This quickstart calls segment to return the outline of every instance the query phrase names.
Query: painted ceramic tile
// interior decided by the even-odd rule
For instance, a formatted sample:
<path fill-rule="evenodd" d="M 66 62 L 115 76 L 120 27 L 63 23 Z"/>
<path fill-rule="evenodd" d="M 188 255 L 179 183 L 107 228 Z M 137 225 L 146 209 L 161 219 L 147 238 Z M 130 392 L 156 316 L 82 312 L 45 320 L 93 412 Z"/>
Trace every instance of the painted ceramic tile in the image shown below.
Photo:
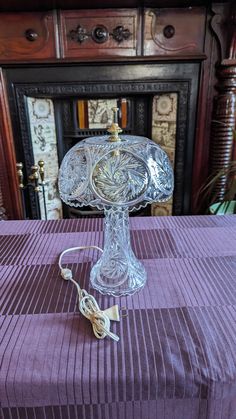
<path fill-rule="evenodd" d="M 31 109 L 30 107 L 32 122 L 36 122 L 41 121 L 54 123 L 54 112 L 52 103 L 53 102 L 49 99 L 29 98 L 29 99 L 31 103 Z"/>
<path fill-rule="evenodd" d="M 171 93 L 169 94 L 162 94 L 154 96 L 153 101 L 153 121 L 155 125 L 155 121 L 171 121 L 176 122 L 177 108 L 177 94 L 175 93 Z"/>
<path fill-rule="evenodd" d="M 112 110 L 113 107 L 117 107 L 117 99 L 99 99 L 95 100 L 88 100 L 88 105 L 89 125 L 89 129 L 107 128 L 112 122 L 113 113 Z"/>
<path fill-rule="evenodd" d="M 40 160 L 45 161 L 45 182 L 46 180 L 45 192 L 47 215 L 47 219 L 55 219 L 62 218 L 62 205 L 57 186 L 57 181 L 59 166 L 57 152 L 57 142 L 55 124 L 53 102 L 49 99 L 28 98 L 27 100 L 31 135 L 35 164 Z M 41 214 L 41 218 L 45 220 L 45 212 L 42 191 L 39 195 L 39 199 Z"/>
<path fill-rule="evenodd" d="M 174 122 L 168 122 L 160 121 L 162 122 L 156 121 L 155 125 L 153 125 L 152 130 L 152 137 L 154 137 L 158 142 L 161 146 L 170 147 L 175 148 L 176 132 L 176 123 Z"/>
<path fill-rule="evenodd" d="M 152 139 L 162 147 L 166 152 L 174 168 L 175 157 L 176 139 L 177 108 L 177 93 L 171 93 L 169 94 L 162 94 L 154 96 L 153 100 L 152 113 Z M 152 215 L 172 215 L 172 200 L 167 201 L 169 202 L 163 203 L 152 204 L 152 208 L 151 211 Z"/>

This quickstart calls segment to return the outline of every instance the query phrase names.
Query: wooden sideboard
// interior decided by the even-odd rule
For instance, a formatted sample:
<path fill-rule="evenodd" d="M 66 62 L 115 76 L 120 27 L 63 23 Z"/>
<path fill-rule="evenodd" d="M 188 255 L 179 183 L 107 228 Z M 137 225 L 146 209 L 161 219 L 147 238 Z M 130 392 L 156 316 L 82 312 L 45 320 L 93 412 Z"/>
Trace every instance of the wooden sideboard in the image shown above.
<path fill-rule="evenodd" d="M 191 174 L 192 180 L 192 213 L 198 212 L 196 198 L 197 192 L 209 172 L 209 167 L 217 169 L 227 162 L 232 152 L 233 139 L 228 136 L 235 122 L 233 114 L 235 103 L 236 51 L 235 6 L 229 2 L 206 5 L 202 2 L 184 2 L 162 2 L 158 8 L 151 2 L 144 2 L 144 7 L 138 2 L 101 2 L 99 10 L 93 1 L 88 2 L 86 10 L 71 0 L 69 3 L 54 2 L 56 9 L 50 10 L 50 2 L 46 2 L 49 8 L 33 6 L 25 0 L 20 8 L 16 1 L 10 1 L 9 6 L 0 7 L 0 64 L 1 70 L 0 87 L 1 91 L 0 112 L 2 116 L 0 122 L 0 159 L 0 205 L 5 218 L 22 218 L 21 202 L 15 175 L 15 165 L 18 154 L 11 125 L 17 126 L 17 115 L 9 112 L 9 88 L 6 84 L 8 70 L 13 68 L 36 67 L 40 68 L 51 65 L 56 69 L 83 63 L 109 63 L 137 63 L 141 64 L 162 63 L 199 63 L 201 67 L 198 88 L 198 104 L 195 110 L 195 143 Z M 216 117 L 228 126 L 228 132 L 217 132 L 210 147 L 211 121 Z M 231 103 L 229 124 L 222 105 L 225 92 Z M 216 69 L 220 65 L 218 81 Z M 216 102 L 212 116 L 214 95 Z M 219 95 L 216 89 L 217 80 Z"/>
<path fill-rule="evenodd" d="M 42 12 L 0 13 L 0 63 L 54 61 L 61 62 L 65 59 L 70 59 L 74 61 L 84 59 L 100 59 L 112 57 L 153 57 L 157 58 L 161 56 L 168 58 L 179 57 L 203 57 L 204 51 L 204 44 L 206 13 L 205 7 L 193 7 L 181 9 L 155 9 L 147 8 L 143 10 L 138 8 L 133 9 L 71 10 L 65 10 Z"/>

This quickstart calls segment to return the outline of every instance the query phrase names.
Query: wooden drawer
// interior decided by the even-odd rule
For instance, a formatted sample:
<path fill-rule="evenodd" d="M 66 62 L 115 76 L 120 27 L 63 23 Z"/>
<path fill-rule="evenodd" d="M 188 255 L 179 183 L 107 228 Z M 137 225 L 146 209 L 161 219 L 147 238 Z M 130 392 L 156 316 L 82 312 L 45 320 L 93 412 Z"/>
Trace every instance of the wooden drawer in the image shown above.
<path fill-rule="evenodd" d="M 138 45 L 137 39 L 138 27 L 138 17 L 137 10 L 130 10 L 124 9 L 118 10 L 105 9 L 101 10 L 65 11 L 60 12 L 60 29 L 62 53 L 62 58 L 78 58 L 82 57 L 95 58 L 110 56 L 133 56 L 137 55 Z"/>
<path fill-rule="evenodd" d="M 40 13 L 0 13 L 0 62 L 17 61 L 32 61 L 32 60 L 56 58 L 56 39 L 54 31 L 54 16 L 53 12 L 45 13 Z"/>
<path fill-rule="evenodd" d="M 198 7 L 193 8 L 181 9 L 146 9 L 144 16 L 144 55 L 189 55 L 198 54 L 203 52 L 204 35 L 205 25 L 205 12 L 204 8 Z"/>

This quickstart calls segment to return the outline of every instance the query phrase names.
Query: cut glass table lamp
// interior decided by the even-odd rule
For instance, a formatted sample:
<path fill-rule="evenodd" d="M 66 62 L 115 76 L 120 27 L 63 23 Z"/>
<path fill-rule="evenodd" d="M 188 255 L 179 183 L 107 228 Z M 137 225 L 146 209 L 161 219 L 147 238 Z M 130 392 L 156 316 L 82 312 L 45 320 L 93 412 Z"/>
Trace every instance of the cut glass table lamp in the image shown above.
<path fill-rule="evenodd" d="M 167 201 L 172 194 L 174 182 L 172 168 L 166 153 L 154 142 L 144 137 L 129 135 L 120 135 L 121 130 L 118 124 L 118 108 L 113 108 L 114 118 L 112 125 L 108 130 L 109 135 L 86 138 L 70 149 L 65 156 L 62 162 L 59 173 L 59 190 L 62 200 L 68 205 L 76 207 L 91 206 L 103 210 L 105 215 L 104 236 L 104 249 L 101 257 L 93 267 L 90 274 L 91 285 L 103 294 L 109 294 L 114 296 L 129 295 L 142 288 L 145 284 L 147 276 L 144 266 L 136 257 L 131 247 L 129 227 L 129 211 L 133 211 L 145 206 L 150 203 Z"/>

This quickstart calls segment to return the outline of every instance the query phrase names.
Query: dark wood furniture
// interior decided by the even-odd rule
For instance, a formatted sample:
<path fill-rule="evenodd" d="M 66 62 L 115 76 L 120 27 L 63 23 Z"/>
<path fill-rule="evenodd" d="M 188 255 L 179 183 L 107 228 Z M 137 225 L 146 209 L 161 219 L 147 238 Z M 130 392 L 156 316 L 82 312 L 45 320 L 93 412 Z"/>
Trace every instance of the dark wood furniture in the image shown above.
<path fill-rule="evenodd" d="M 22 218 L 22 210 L 20 196 L 16 176 L 16 161 L 10 117 L 6 90 L 2 72 L 0 69 L 0 220 L 8 218 L 13 219 Z"/>
<path fill-rule="evenodd" d="M 235 6 L 229 2 L 206 4 L 200 1 L 185 2 L 162 2 L 157 6 L 153 1 L 144 1 L 144 9 L 138 1 L 121 2 L 102 1 L 98 7 L 95 1 L 86 2 L 87 9 L 83 10 L 84 4 L 71 0 L 66 3 L 62 1 L 53 2 L 47 1 L 42 5 L 25 1 L 19 6 L 18 2 L 12 1 L 0 6 L 0 64 L 2 68 L 0 84 L 1 93 L 0 148 L 4 150 L 0 158 L 0 207 L 7 218 L 21 218 L 22 214 L 19 193 L 17 189 L 14 170 L 16 159 L 20 158 L 19 143 L 24 137 L 20 120 L 12 90 L 18 91 L 10 76 L 13 71 L 23 74 L 24 69 L 43 69 L 50 68 L 48 74 L 54 72 L 56 81 L 56 74 L 64 69 L 69 72 L 88 63 L 88 67 L 101 64 L 123 66 L 128 70 L 127 76 L 121 76 L 129 80 L 135 63 L 141 66 L 163 64 L 196 64 L 200 67 L 199 80 L 194 82 L 199 96 L 189 122 L 195 134 L 193 157 L 189 158 L 186 143 L 182 152 L 189 164 L 188 177 L 191 187 L 187 189 L 187 201 L 191 192 L 191 204 L 185 212 L 196 213 L 198 204 L 196 198 L 197 192 L 209 172 L 209 168 L 218 169 L 231 159 L 233 148 L 232 128 L 235 124 L 235 95 L 236 53 Z M 222 122 L 221 127 L 213 125 L 211 147 L 210 146 L 211 120 Z M 19 83 L 24 84 L 25 89 L 30 86 L 25 74 L 25 81 L 21 76 Z M 213 96 L 216 96 L 214 109 L 212 114 Z M 220 187 L 221 193 L 225 187 L 223 183 Z M 12 135 L 11 123 L 14 130 Z M 185 189 L 184 183 L 180 186 Z"/>
<path fill-rule="evenodd" d="M 0 14 L 0 52 L 1 62 L 24 61 L 31 62 L 34 60 L 56 59 L 58 55 L 57 50 L 57 37 L 56 14 L 52 12 L 43 13 L 39 12 L 34 13 L 30 12 L 22 13 L 4 13 Z"/>

